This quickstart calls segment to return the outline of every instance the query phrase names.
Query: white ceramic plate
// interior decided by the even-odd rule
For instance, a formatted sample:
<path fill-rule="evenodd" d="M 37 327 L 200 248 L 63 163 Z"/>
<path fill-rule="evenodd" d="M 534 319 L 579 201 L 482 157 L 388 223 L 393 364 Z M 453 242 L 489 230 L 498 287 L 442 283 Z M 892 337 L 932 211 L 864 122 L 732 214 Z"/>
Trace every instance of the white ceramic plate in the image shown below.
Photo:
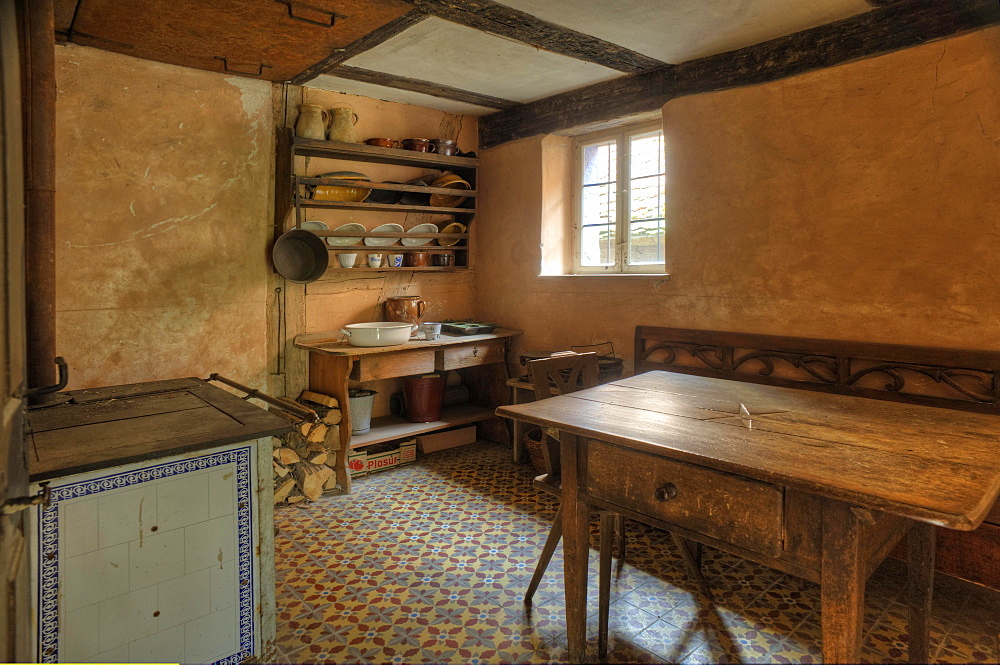
<path fill-rule="evenodd" d="M 327 237 L 328 244 L 332 246 L 355 245 L 361 243 L 362 237 Z M 353 232 L 365 233 L 366 227 L 358 223 L 349 223 L 338 227 L 333 231 Z"/>
<path fill-rule="evenodd" d="M 329 228 L 327 224 L 323 222 L 319 221 L 305 221 L 301 223 L 300 228 L 307 230 L 328 230 Z"/>
<path fill-rule="evenodd" d="M 364 244 L 368 246 L 386 246 L 395 244 L 401 238 L 382 238 L 364 237 Z M 372 229 L 372 232 L 381 233 L 403 233 L 404 229 L 401 225 L 393 223 L 384 224 Z"/>
<path fill-rule="evenodd" d="M 408 231 L 411 233 L 438 233 L 437 225 L 430 223 L 425 223 L 413 227 Z M 420 246 L 429 244 L 435 239 L 425 238 L 407 238 L 403 237 L 401 241 L 404 246 Z"/>

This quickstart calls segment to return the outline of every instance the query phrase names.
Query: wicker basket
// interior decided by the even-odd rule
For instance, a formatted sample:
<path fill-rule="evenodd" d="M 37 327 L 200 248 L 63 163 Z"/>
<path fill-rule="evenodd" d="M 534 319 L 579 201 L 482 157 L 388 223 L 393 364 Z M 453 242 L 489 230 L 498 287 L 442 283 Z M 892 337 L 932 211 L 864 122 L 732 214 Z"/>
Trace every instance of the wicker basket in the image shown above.
<path fill-rule="evenodd" d="M 538 474 L 546 474 L 550 472 L 545 458 L 543 446 L 543 433 L 541 429 L 534 428 L 527 431 L 524 435 L 524 446 L 527 451 L 532 465 Z"/>

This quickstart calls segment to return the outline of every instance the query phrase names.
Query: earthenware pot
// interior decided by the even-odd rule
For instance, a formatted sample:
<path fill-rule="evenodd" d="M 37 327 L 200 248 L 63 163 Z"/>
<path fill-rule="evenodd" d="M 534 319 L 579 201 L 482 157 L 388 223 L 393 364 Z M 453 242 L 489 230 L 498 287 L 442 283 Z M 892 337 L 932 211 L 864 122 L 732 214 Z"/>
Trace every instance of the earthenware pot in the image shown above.
<path fill-rule="evenodd" d="M 329 140 L 350 143 L 358 143 L 358 139 L 354 126 L 358 120 L 358 116 L 349 108 L 330 108 L 331 117 L 329 130 L 327 136 Z"/>
<path fill-rule="evenodd" d="M 295 135 L 301 138 L 321 140 L 327 139 L 326 129 L 331 115 L 319 105 L 304 103 L 299 105 L 299 114 L 295 126 Z"/>

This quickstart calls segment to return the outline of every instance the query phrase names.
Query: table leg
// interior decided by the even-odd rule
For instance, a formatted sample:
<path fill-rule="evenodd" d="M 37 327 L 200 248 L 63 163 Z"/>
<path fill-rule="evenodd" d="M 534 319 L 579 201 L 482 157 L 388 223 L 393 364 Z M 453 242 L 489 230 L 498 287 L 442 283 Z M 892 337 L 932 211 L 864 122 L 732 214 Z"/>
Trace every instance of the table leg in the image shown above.
<path fill-rule="evenodd" d="M 936 538 L 936 531 L 933 525 L 925 523 L 915 523 L 907 535 L 908 546 L 909 648 L 909 662 L 914 663 L 929 663 L 929 621 L 932 604 Z"/>
<path fill-rule="evenodd" d="M 823 663 L 859 663 L 864 601 L 865 573 L 861 555 L 860 538 L 862 529 L 849 504 L 831 499 L 824 501 L 822 528 L 821 611 Z"/>
<path fill-rule="evenodd" d="M 579 481 L 578 472 L 579 468 L 578 437 L 560 431 L 560 450 L 562 473 L 563 542 L 564 552 L 564 587 L 566 610 L 568 653 L 570 662 L 585 663 L 588 560 L 589 554 L 589 507 L 578 498 Z"/>
<path fill-rule="evenodd" d="M 619 516 L 608 511 L 600 512 L 599 572 L 599 623 L 598 654 L 599 660 L 604 661 L 607 655 L 608 645 L 611 568 L 611 553 L 613 536 L 615 535 L 615 523 Z"/>

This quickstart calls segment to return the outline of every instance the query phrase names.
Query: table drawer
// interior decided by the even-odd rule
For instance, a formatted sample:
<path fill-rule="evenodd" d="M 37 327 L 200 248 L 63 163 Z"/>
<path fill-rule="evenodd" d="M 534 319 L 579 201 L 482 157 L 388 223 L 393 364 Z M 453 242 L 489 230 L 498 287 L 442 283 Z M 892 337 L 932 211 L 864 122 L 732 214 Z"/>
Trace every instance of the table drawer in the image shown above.
<path fill-rule="evenodd" d="M 481 342 L 441 347 L 438 351 L 436 370 L 450 370 L 473 366 L 503 362 L 505 353 L 505 345 L 503 340 L 490 340 Z"/>
<path fill-rule="evenodd" d="M 687 463 L 592 440 L 587 444 L 587 475 L 586 490 L 590 495 L 701 534 L 764 554 L 776 556 L 782 552 L 783 494 L 781 487 Z"/>
<path fill-rule="evenodd" d="M 392 353 L 362 355 L 356 362 L 350 377 L 354 381 L 367 381 L 425 373 L 435 371 L 435 356 L 434 349 L 426 348 Z"/>

